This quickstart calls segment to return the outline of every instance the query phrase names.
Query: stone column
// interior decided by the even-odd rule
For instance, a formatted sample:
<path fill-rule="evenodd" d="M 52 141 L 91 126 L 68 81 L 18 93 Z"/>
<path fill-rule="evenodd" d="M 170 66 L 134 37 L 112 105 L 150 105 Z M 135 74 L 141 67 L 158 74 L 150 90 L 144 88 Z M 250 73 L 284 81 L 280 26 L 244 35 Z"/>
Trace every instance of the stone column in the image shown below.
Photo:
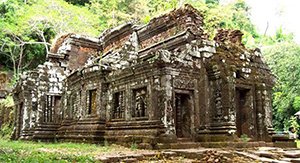
<path fill-rule="evenodd" d="M 45 92 L 48 92 L 47 80 L 46 79 L 48 78 L 44 67 L 39 67 L 38 73 L 39 73 L 37 85 L 38 84 L 37 92 L 38 91 L 37 95 L 37 99 L 38 103 L 37 102 L 38 107 L 37 108 L 36 123 L 39 124 L 44 122 L 44 114 L 46 107 L 46 96 Z"/>
<path fill-rule="evenodd" d="M 262 92 L 261 88 L 258 86 L 257 85 L 256 94 L 256 107 L 257 123 L 257 139 L 259 140 L 263 140 L 263 134 L 264 132 L 263 129 L 264 131 L 263 127 L 264 129 L 263 122 L 263 107 Z"/>
<path fill-rule="evenodd" d="M 112 119 L 111 115 L 113 107 L 113 94 L 111 90 L 111 89 L 108 88 L 107 91 L 106 95 L 107 99 L 106 112 L 106 121 L 110 121 Z"/>
<path fill-rule="evenodd" d="M 133 95 L 132 90 L 128 84 L 127 86 L 126 84 L 124 93 L 125 103 L 125 120 L 127 121 L 132 119 L 132 106 L 133 108 L 132 103 L 133 103 L 132 100 Z"/>
<path fill-rule="evenodd" d="M 175 142 L 177 137 L 176 138 L 175 124 L 174 115 L 174 111 L 175 111 L 172 104 L 172 97 L 173 93 L 172 80 L 172 76 L 168 74 L 161 76 L 161 85 L 163 97 L 163 101 L 161 101 L 162 106 L 160 107 L 162 114 L 161 120 L 165 128 L 165 133 L 161 135 L 161 136 L 160 140 L 163 142 Z"/>
<path fill-rule="evenodd" d="M 102 80 L 100 85 L 101 93 L 100 97 L 101 95 L 100 99 L 101 97 L 100 105 L 100 119 L 104 121 L 106 120 L 106 110 L 105 106 L 107 105 L 108 101 L 108 91 L 107 93 L 108 89 L 108 85 L 103 83 L 102 84 Z"/>
<path fill-rule="evenodd" d="M 271 93 L 271 88 L 269 88 L 265 87 L 262 93 L 263 103 L 263 110 L 265 117 L 264 115 L 263 127 L 265 130 L 263 136 L 264 134 L 264 140 L 267 141 L 271 141 L 272 139 L 272 135 L 275 133 L 273 128 L 272 121 L 272 107 L 271 100 L 272 102 Z"/>
<path fill-rule="evenodd" d="M 160 120 L 161 116 L 162 118 L 162 113 L 160 109 L 162 108 L 163 103 L 162 101 L 164 97 L 163 92 L 161 90 L 161 79 L 159 75 L 153 77 L 153 80 L 151 84 L 153 85 L 152 88 L 150 99 L 152 102 L 152 109 L 151 107 L 153 114 L 153 118 L 149 120 Z"/>

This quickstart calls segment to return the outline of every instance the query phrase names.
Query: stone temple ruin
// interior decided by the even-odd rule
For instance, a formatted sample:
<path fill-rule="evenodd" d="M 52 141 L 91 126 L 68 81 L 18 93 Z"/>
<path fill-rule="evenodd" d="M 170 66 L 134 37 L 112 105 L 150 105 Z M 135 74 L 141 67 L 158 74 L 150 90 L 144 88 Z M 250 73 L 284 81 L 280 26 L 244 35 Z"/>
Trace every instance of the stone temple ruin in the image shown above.
<path fill-rule="evenodd" d="M 244 135 L 254 141 L 271 141 L 273 132 L 272 121 L 271 89 L 274 84 L 274 78 L 269 69 L 262 59 L 259 49 L 247 50 L 241 42 L 242 34 L 239 30 L 219 30 L 214 39 L 209 40 L 203 30 L 203 16 L 189 4 L 177 9 L 153 19 L 147 25 L 139 26 L 129 23 L 106 31 L 98 38 L 94 38 L 73 34 L 64 35 L 58 39 L 47 56 L 47 61 L 34 70 L 23 73 L 14 91 L 14 98 L 16 106 L 16 113 L 14 138 L 18 139 L 51 141 L 55 140 L 62 141 L 112 142 L 121 143 L 136 142 L 140 145 L 155 147 L 156 143 L 171 143 L 185 139 L 197 142 L 207 142 L 236 141 Z"/>

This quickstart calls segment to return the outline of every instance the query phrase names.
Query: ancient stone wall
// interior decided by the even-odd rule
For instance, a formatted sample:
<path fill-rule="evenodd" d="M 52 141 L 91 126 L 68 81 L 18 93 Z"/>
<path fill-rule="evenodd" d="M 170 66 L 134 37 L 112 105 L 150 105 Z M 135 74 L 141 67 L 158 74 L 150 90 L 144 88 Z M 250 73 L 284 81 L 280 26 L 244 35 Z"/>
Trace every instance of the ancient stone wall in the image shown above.
<path fill-rule="evenodd" d="M 16 107 L 16 126 L 15 137 L 20 137 L 24 139 L 31 139 L 35 132 L 37 133 L 44 132 L 44 127 L 46 131 L 48 127 L 42 125 L 49 123 L 54 125 L 50 127 L 52 131 L 55 130 L 55 125 L 60 123 L 63 117 L 60 105 L 61 105 L 61 99 L 63 88 L 63 81 L 70 72 L 75 68 L 83 67 L 90 56 L 96 55 L 99 48 L 96 41 L 82 36 L 71 34 L 72 35 L 63 36 L 58 42 L 59 46 L 55 46 L 47 56 L 47 61 L 43 64 L 38 66 L 35 70 L 26 72 L 22 74 L 18 83 L 14 90 L 14 99 Z M 47 131 L 44 135 L 48 135 Z"/>

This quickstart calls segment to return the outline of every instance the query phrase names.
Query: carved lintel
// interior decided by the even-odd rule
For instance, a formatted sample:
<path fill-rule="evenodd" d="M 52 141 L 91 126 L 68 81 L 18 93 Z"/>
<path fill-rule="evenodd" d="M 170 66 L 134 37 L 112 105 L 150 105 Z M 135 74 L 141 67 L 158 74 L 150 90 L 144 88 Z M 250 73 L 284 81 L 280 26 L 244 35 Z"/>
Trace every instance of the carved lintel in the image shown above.
<path fill-rule="evenodd" d="M 175 88 L 184 89 L 193 89 L 195 87 L 194 80 L 192 79 L 185 78 L 181 79 L 174 79 L 174 83 L 173 84 Z"/>

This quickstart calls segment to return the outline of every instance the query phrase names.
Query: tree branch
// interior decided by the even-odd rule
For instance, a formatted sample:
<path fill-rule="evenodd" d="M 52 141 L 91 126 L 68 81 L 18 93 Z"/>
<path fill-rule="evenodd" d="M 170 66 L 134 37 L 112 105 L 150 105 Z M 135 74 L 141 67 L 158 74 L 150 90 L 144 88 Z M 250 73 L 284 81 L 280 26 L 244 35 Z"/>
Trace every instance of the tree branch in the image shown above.
<path fill-rule="evenodd" d="M 41 44 L 46 45 L 44 44 L 48 45 L 52 45 L 50 43 L 46 42 L 23 42 L 19 45 L 33 44 Z"/>

